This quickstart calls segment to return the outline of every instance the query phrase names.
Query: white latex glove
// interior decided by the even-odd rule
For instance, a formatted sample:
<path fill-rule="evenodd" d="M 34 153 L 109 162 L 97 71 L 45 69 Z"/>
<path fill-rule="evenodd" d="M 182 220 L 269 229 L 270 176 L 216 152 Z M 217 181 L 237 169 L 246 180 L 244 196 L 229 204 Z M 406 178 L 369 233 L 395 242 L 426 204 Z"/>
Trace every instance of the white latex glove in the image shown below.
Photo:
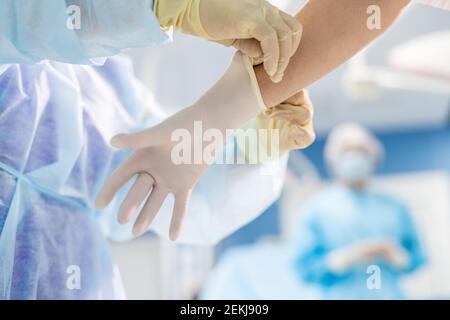
<path fill-rule="evenodd" d="M 344 272 L 356 264 L 362 263 L 366 263 L 376 258 L 382 258 L 395 267 L 399 269 L 405 268 L 409 263 L 409 256 L 405 249 L 391 241 L 383 239 L 370 239 L 372 240 L 363 241 L 335 251 L 329 254 L 327 258 L 327 262 L 331 270 L 337 273 L 341 273 Z"/>
<path fill-rule="evenodd" d="M 302 26 L 299 21 L 264 0 L 156 0 L 154 11 L 163 28 L 173 27 L 182 32 L 202 37 L 229 46 L 233 46 L 250 57 L 263 61 L 265 70 L 274 82 L 281 81 L 290 59 L 297 50 L 302 36 Z"/>
<path fill-rule="evenodd" d="M 173 160 L 172 153 L 179 142 L 173 142 L 172 135 L 175 130 L 183 129 L 194 140 L 194 121 L 201 121 L 203 129 L 213 129 L 220 130 L 225 140 L 230 129 L 235 129 L 243 123 L 256 115 L 264 107 L 252 66 L 248 58 L 239 53 L 235 55 L 231 65 L 222 78 L 194 105 L 179 112 L 160 124 L 144 131 L 130 134 L 122 134 L 114 137 L 111 142 L 114 147 L 134 149 L 135 151 L 111 176 L 106 182 L 97 198 L 96 205 L 99 209 L 106 207 L 120 188 L 133 177 L 137 175 L 137 179 L 123 203 L 120 209 L 119 222 L 128 223 L 146 197 L 150 194 L 134 226 L 133 233 L 137 236 L 146 231 L 156 215 L 168 194 L 172 193 L 175 199 L 170 231 L 170 239 L 176 240 L 179 234 L 183 220 L 186 214 L 192 190 L 208 167 L 209 163 L 176 164 Z M 211 154 L 216 154 L 223 147 L 219 145 Z"/>

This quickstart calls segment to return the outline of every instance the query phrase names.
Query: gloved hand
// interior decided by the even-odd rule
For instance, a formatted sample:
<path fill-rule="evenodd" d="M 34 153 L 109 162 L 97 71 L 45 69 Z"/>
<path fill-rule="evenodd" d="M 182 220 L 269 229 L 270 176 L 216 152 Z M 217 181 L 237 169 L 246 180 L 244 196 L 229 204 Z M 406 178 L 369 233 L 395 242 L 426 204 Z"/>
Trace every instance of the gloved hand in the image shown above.
<path fill-rule="evenodd" d="M 290 150 L 306 148 L 314 142 L 315 136 L 312 119 L 313 119 L 313 105 L 306 90 L 303 90 L 276 107 L 268 108 L 253 119 L 240 127 L 244 130 L 252 129 L 261 130 L 267 130 L 267 141 L 261 142 L 257 140 L 265 135 L 255 135 L 256 141 L 251 141 L 259 147 L 257 154 L 250 153 L 257 148 L 249 148 L 243 145 L 244 139 L 237 139 L 238 146 L 241 151 L 245 153 L 246 159 L 251 163 L 260 163 L 281 156 Z"/>
<path fill-rule="evenodd" d="M 337 273 L 344 272 L 353 265 L 360 263 L 368 262 L 376 258 L 382 258 L 395 267 L 401 269 L 406 267 L 409 262 L 409 257 L 406 250 L 391 241 L 383 239 L 370 239 L 350 246 L 345 248 L 339 249 L 329 254 L 327 258 L 329 268 Z"/>
<path fill-rule="evenodd" d="M 274 82 L 281 81 L 290 59 L 297 50 L 301 39 L 302 31 L 302 26 L 297 20 L 264 0 L 155 0 L 154 11 L 163 29 L 173 27 L 181 32 L 202 37 L 206 39 L 215 41 L 228 46 L 233 46 L 250 57 L 263 61 L 265 70 Z"/>
<path fill-rule="evenodd" d="M 141 132 L 118 135 L 112 139 L 112 145 L 118 148 L 127 148 L 134 149 L 134 153 L 116 170 L 107 181 L 97 197 L 96 206 L 100 209 L 106 207 L 120 188 L 135 175 L 137 179 L 120 208 L 119 217 L 119 222 L 128 223 L 145 198 L 150 194 L 134 226 L 133 233 L 137 236 L 146 231 L 169 193 L 174 195 L 175 200 L 170 229 L 170 237 L 173 241 L 178 237 L 183 220 L 186 214 L 192 190 L 208 167 L 214 160 L 214 155 L 220 150 L 228 135 L 241 124 L 255 116 L 265 107 L 256 82 L 256 77 L 249 59 L 241 53 L 237 53 L 231 65 L 221 79 L 194 105 L 179 112 L 158 125 Z M 197 134 L 195 130 L 196 121 L 200 122 L 204 130 L 212 129 L 218 131 L 223 136 L 222 143 L 208 151 L 209 159 L 204 158 L 204 150 L 200 149 L 201 154 L 192 154 L 191 160 L 180 164 L 175 159 L 179 154 L 180 141 L 173 141 L 182 135 L 189 140 L 188 146 L 190 150 L 182 150 L 191 154 L 192 148 L 195 153 L 197 148 L 192 146 L 191 140 L 195 143 Z M 204 132 L 200 132 L 202 140 Z"/>
<path fill-rule="evenodd" d="M 407 267 L 409 263 L 409 256 L 407 252 L 404 248 L 397 244 L 390 241 L 386 240 L 381 242 L 373 248 L 375 256 L 379 256 L 383 258 L 387 262 L 398 269 L 402 269 Z"/>

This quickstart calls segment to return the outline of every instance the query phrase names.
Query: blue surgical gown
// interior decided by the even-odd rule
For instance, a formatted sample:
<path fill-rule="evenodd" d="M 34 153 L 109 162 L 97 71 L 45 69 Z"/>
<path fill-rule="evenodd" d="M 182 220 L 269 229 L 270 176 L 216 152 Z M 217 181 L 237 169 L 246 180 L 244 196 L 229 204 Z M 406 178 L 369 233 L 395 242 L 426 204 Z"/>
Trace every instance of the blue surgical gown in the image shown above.
<path fill-rule="evenodd" d="M 152 0 L 79 0 L 3 0 L 0 15 L 0 64 L 0 94 L 0 299 L 77 299 L 124 298 L 119 273 L 110 254 L 106 237 L 115 240 L 131 239 L 131 225 L 119 226 L 115 216 L 128 188 L 123 189 L 108 208 L 101 212 L 95 210 L 93 204 L 95 196 L 106 179 L 117 166 L 129 156 L 129 152 L 112 150 L 108 142 L 113 135 L 154 125 L 163 120 L 167 115 L 159 109 L 151 93 L 135 78 L 130 61 L 122 55 L 107 59 L 99 57 L 112 55 L 130 47 L 147 46 L 164 42 L 168 38 L 161 30 L 151 11 Z M 282 159 L 280 172 L 273 175 L 262 175 L 260 166 L 212 165 L 193 192 L 190 209 L 179 241 L 189 243 L 213 244 L 257 216 L 275 200 L 281 189 L 286 159 Z M 67 17 L 65 7 L 77 3 L 82 9 L 81 30 L 62 29 L 60 24 Z M 165 238 L 168 234 L 172 200 L 168 198 L 151 228 Z M 70 285 L 74 269 L 81 282 L 79 287 Z M 236 149 L 234 140 L 230 139 L 224 149 Z M 259 197 L 244 197 L 250 190 Z M 90 28 L 83 29 L 83 23 Z"/>
<path fill-rule="evenodd" d="M 404 274 L 415 270 L 424 263 L 424 257 L 415 227 L 409 212 L 403 203 L 390 196 L 374 191 L 353 191 L 345 187 L 336 185 L 322 192 L 304 206 L 296 235 L 297 257 L 296 262 L 298 275 L 306 282 L 319 285 L 322 289 L 321 297 L 325 299 L 401 299 L 405 296 L 399 286 L 399 277 Z M 409 256 L 409 265 L 403 269 L 398 269 L 387 263 L 382 258 L 355 265 L 345 272 L 338 274 L 330 270 L 326 259 L 327 255 L 335 250 L 348 247 L 363 240 L 380 239 L 389 240 L 405 249 Z M 376 265 L 380 269 L 381 288 L 368 288 L 367 281 L 373 273 L 369 266 Z"/>

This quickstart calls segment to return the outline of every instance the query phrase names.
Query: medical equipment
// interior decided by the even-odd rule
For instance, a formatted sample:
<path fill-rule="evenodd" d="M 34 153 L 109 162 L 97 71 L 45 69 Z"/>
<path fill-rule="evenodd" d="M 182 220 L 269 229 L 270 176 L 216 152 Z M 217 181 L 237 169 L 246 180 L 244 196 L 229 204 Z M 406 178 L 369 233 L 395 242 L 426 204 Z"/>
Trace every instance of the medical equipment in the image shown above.
<path fill-rule="evenodd" d="M 334 170 L 333 171 L 337 178 L 343 181 L 353 182 L 366 181 L 369 179 L 374 172 L 376 167 L 376 160 L 371 157 L 368 153 L 362 150 L 349 150 L 343 152 L 340 156 L 338 160 L 335 161 L 333 166 Z"/>
<path fill-rule="evenodd" d="M 450 1 L 448 0 L 419 0 L 419 2 L 425 4 L 439 8 L 443 9 L 450 10 Z"/>

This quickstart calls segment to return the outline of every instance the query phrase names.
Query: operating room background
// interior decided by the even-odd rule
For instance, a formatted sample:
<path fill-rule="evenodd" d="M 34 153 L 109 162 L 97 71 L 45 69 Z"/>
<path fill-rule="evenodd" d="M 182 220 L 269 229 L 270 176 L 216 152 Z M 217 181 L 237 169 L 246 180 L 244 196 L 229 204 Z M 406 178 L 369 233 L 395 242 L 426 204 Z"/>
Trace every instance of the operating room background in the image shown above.
<path fill-rule="evenodd" d="M 310 94 L 315 106 L 315 125 L 319 138 L 312 147 L 292 155 L 285 191 L 280 201 L 274 204 L 256 220 L 233 234 L 213 248 L 175 245 L 149 235 L 128 243 L 112 243 L 112 250 L 120 268 L 128 297 L 140 299 L 153 298 L 193 298 L 208 278 L 209 273 L 214 264 L 236 248 L 283 238 L 291 232 L 291 222 L 303 200 L 321 188 L 329 178 L 322 154 L 326 135 L 336 124 L 349 120 L 355 121 L 374 130 L 386 149 L 386 157 L 375 183 L 385 190 L 403 199 L 410 207 L 425 243 L 430 262 L 424 269 L 405 280 L 405 289 L 411 297 L 435 298 L 450 297 L 450 182 L 450 90 L 432 88 L 427 78 L 412 84 L 403 77 L 373 78 L 374 70 L 397 72 L 386 63 L 389 53 L 396 45 L 420 35 L 439 30 L 450 30 L 450 13 L 419 5 L 412 5 L 397 24 L 382 38 L 352 60 L 310 87 Z M 173 112 L 192 103 L 222 75 L 234 51 L 203 40 L 174 33 L 174 42 L 161 47 L 128 52 L 134 61 L 137 76 L 150 88 L 160 108 L 169 112 Z M 295 12 L 307 1 L 279 0 L 273 2 L 291 13 Z M 309 298 L 306 294 L 298 298 Z"/>

